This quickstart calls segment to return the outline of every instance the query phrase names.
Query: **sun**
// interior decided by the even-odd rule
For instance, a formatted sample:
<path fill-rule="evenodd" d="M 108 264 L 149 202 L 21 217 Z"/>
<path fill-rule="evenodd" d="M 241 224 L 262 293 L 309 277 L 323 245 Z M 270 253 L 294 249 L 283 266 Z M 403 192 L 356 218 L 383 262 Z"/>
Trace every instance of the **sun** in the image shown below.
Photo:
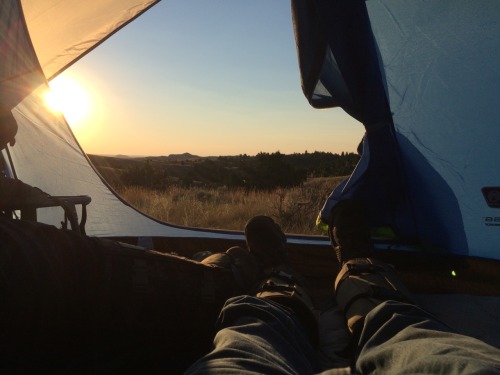
<path fill-rule="evenodd" d="M 77 126 L 82 123 L 85 118 L 89 115 L 91 107 L 90 102 L 90 96 L 83 86 L 76 79 L 61 75 L 55 78 L 49 83 L 50 89 L 45 95 L 45 100 L 48 107 L 54 112 L 59 112 L 63 114 L 67 121 L 72 126 Z"/>

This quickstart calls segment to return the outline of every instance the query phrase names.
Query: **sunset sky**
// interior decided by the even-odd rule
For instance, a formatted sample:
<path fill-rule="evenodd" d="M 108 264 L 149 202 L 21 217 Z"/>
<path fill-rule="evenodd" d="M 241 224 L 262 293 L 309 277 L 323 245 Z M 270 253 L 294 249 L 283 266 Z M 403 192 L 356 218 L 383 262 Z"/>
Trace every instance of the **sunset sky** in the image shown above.
<path fill-rule="evenodd" d="M 163 155 L 187 152 L 203 156 L 249 154 L 279 151 L 283 153 L 323 151 L 338 152 L 355 150 L 364 132 L 364 127 L 339 109 L 321 110 L 312 109 L 302 94 L 291 17 L 289 1 L 254 0 L 250 1 L 230 0 L 164 0 L 113 36 L 62 74 L 61 79 L 73 79 L 88 97 L 72 100 L 86 105 L 79 121 L 67 113 L 68 120 L 85 152 L 94 154 Z"/>

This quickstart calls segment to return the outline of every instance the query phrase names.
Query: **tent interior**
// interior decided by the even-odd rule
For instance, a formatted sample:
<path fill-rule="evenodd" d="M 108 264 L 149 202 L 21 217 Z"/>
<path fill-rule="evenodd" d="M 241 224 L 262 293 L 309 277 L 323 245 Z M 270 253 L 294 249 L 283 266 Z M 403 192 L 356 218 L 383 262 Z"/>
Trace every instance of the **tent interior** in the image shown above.
<path fill-rule="evenodd" d="M 228 270 L 211 267 L 191 259 L 196 252 L 207 250 L 222 252 L 232 246 L 246 246 L 242 232 L 182 227 L 161 222 L 137 211 L 115 194 L 93 166 L 63 117 L 46 110 L 42 97 L 52 79 L 147 10 L 153 11 L 156 1 L 110 0 L 88 3 L 75 0 L 7 0 L 0 5 L 0 103 L 11 109 L 19 127 L 15 146 L 7 146 L 1 153 L 5 175 L 46 191 L 52 196 L 45 204 L 35 206 L 27 199 L 1 206 L 0 225 L 0 328 L 0 372 L 39 371 L 85 373 L 180 372 L 210 347 L 214 322 L 224 301 L 238 291 Z M 500 49 L 499 4 L 497 0 L 436 2 L 379 0 L 335 1 L 292 0 L 292 12 L 303 94 L 314 108 L 340 107 L 365 125 L 360 162 L 349 178 L 333 191 L 317 220 L 324 225 L 333 206 L 342 199 L 355 198 L 367 204 L 373 228 L 391 227 L 394 237 L 373 237 L 377 257 L 393 264 L 410 290 L 417 295 L 422 305 L 458 331 L 473 336 L 500 348 L 500 271 L 500 174 L 498 169 L 500 133 L 498 103 Z M 328 237 L 288 234 L 290 265 L 305 277 L 315 305 L 320 313 L 330 308 L 338 265 Z M 69 222 L 69 229 L 60 229 L 62 217 Z"/>

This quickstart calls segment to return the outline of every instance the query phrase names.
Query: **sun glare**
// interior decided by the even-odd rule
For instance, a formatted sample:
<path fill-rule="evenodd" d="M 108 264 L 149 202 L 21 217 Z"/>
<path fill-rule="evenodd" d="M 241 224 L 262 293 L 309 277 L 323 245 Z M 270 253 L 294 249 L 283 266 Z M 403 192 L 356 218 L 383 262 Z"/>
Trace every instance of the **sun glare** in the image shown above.
<path fill-rule="evenodd" d="M 63 114 L 70 125 L 75 126 L 82 122 L 88 115 L 90 111 L 90 99 L 88 93 L 84 88 L 77 80 L 63 76 L 58 76 L 49 83 L 50 89 L 45 95 L 45 100 L 48 107 L 54 112 L 59 112 Z"/>

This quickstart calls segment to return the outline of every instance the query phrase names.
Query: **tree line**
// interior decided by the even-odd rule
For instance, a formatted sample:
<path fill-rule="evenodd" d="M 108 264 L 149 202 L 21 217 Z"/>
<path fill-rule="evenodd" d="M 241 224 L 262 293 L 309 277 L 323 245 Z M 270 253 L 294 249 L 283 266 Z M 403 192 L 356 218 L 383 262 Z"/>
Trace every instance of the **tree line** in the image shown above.
<path fill-rule="evenodd" d="M 344 153 L 338 154 L 327 152 L 297 153 L 286 155 L 278 151 L 273 153 L 266 153 L 262 152 L 254 156 L 249 156 L 245 154 L 236 156 L 200 157 L 183 160 L 170 160 L 166 157 L 151 157 L 132 160 L 121 167 L 119 179 L 123 185 L 133 185 L 151 188 L 165 188 L 169 186 L 193 186 L 198 185 L 214 187 L 221 186 L 230 187 L 240 187 L 262 190 L 298 186 L 311 177 L 326 177 L 350 175 L 359 160 L 359 155 L 352 153 Z M 100 169 L 102 161 L 95 166 Z"/>

